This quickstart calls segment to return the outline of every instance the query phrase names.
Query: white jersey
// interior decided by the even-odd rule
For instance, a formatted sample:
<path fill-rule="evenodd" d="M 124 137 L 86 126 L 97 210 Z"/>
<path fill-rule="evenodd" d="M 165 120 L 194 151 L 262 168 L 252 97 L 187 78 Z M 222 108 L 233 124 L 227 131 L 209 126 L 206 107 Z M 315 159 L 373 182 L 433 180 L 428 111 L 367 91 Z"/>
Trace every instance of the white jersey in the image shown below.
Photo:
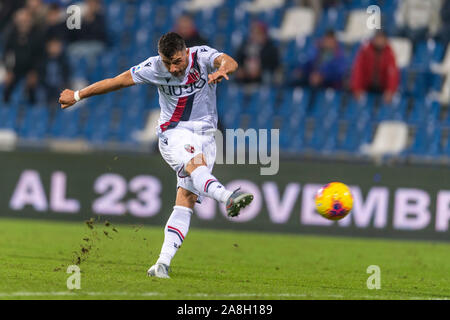
<path fill-rule="evenodd" d="M 153 56 L 136 66 L 130 69 L 133 80 L 137 84 L 147 83 L 156 85 L 158 88 L 161 111 L 159 120 L 158 133 L 164 132 L 168 129 L 173 128 L 178 126 L 192 130 L 200 130 L 205 131 L 217 128 L 216 89 L 217 84 L 212 84 L 208 85 L 208 75 L 214 71 L 214 60 L 222 54 L 216 50 L 207 46 L 197 46 L 189 48 L 189 63 L 184 75 L 179 77 L 175 77 L 170 74 L 162 61 L 160 56 Z"/>

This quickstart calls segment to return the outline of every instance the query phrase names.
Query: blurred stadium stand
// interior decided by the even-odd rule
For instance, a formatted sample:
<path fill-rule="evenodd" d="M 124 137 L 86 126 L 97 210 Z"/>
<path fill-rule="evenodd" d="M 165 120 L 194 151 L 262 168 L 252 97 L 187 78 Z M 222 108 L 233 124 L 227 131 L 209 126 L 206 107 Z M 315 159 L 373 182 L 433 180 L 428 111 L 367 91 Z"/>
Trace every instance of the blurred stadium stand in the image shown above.
<path fill-rule="evenodd" d="M 401 81 L 399 91 L 389 106 L 376 96 L 369 93 L 362 101 L 356 101 L 347 90 L 322 89 L 314 94 L 309 87 L 288 88 L 281 85 L 263 86 L 250 94 L 234 82 L 222 83 L 218 86 L 218 110 L 222 128 L 280 128 L 281 154 L 353 158 L 365 158 L 360 146 L 372 143 L 377 127 L 385 121 L 400 121 L 407 125 L 409 134 L 408 147 L 396 157 L 405 160 L 448 161 L 450 157 L 450 114 L 447 109 L 450 98 L 450 47 L 432 38 L 414 44 L 410 39 L 396 36 L 396 27 L 393 19 L 399 0 L 345 0 L 339 6 L 325 9 L 319 18 L 312 9 L 295 6 L 294 1 L 272 0 L 231 0 L 215 1 L 137 0 L 133 1 L 103 0 L 108 33 L 111 45 L 92 68 L 84 59 L 73 59 L 69 61 L 72 68 L 72 82 L 89 83 L 121 73 L 149 56 L 157 54 L 156 45 L 160 35 L 172 29 L 178 16 L 187 11 L 192 13 L 201 33 L 213 47 L 233 55 L 249 30 L 250 22 L 255 18 L 266 23 L 279 49 L 285 73 L 295 64 L 311 43 L 332 27 L 338 34 L 352 61 L 361 43 L 372 33 L 358 26 L 367 18 L 366 8 L 370 5 L 379 5 L 386 25 L 401 73 Z M 104 96 L 84 100 L 81 106 L 64 112 L 50 109 L 41 100 L 35 105 L 28 105 L 22 96 L 23 83 L 15 91 L 8 106 L 0 101 L 0 128 L 15 132 L 22 141 L 30 141 L 54 139 L 83 141 L 95 147 L 102 148 L 110 144 L 116 147 L 140 148 L 142 135 L 148 122 L 148 116 L 159 108 L 156 89 L 150 86 L 137 86 Z M 0 83 L 0 97 L 4 87 Z"/>

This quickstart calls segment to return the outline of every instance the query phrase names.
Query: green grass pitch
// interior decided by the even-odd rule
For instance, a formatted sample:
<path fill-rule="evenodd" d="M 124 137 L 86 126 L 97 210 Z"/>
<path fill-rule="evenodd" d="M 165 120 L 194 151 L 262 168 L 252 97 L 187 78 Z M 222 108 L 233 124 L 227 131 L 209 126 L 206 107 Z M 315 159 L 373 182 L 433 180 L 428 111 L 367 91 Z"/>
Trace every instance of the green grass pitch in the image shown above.
<path fill-rule="evenodd" d="M 222 300 L 253 299 L 450 299 L 450 244 L 440 243 L 308 236 L 191 229 L 183 245 L 172 262 L 172 279 L 155 279 L 146 277 L 146 271 L 157 258 L 163 238 L 162 227 L 148 227 L 125 225 L 108 225 L 96 220 L 91 227 L 82 222 L 55 222 L 28 220 L 0 219 L 0 299 L 218 299 Z M 67 266 L 78 262 L 81 272 L 81 289 L 69 291 L 66 286 L 67 279 L 70 275 L 66 273 Z M 368 290 L 366 282 L 370 275 L 366 272 L 369 265 L 378 265 L 381 270 L 381 290 Z"/>

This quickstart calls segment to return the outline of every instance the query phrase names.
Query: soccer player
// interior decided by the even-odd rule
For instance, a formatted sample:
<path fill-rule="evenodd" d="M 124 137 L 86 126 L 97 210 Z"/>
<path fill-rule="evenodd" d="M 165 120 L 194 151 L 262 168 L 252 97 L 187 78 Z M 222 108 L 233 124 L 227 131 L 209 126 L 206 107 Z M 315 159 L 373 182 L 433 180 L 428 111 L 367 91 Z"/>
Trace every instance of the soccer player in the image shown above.
<path fill-rule="evenodd" d="M 160 37 L 158 44 L 158 56 L 151 57 L 114 78 L 102 80 L 78 91 L 66 89 L 61 93 L 59 101 L 63 110 L 83 99 L 128 87 L 137 84 L 155 84 L 158 88 L 161 111 L 157 132 L 159 139 L 159 149 L 163 158 L 177 174 L 177 189 L 175 205 L 164 230 L 165 236 L 159 258 L 148 271 L 147 275 L 162 278 L 169 278 L 169 267 L 172 259 L 187 235 L 195 202 L 201 203 L 202 197 L 206 196 L 226 204 L 227 214 L 231 217 L 238 216 L 241 208 L 246 207 L 253 199 L 253 195 L 239 190 L 227 190 L 212 174 L 216 153 L 216 146 L 213 134 L 217 128 L 216 87 L 223 79 L 229 80 L 229 75 L 236 71 L 238 65 L 234 59 L 227 55 L 207 46 L 199 46 L 187 48 L 182 37 L 172 31 Z"/>

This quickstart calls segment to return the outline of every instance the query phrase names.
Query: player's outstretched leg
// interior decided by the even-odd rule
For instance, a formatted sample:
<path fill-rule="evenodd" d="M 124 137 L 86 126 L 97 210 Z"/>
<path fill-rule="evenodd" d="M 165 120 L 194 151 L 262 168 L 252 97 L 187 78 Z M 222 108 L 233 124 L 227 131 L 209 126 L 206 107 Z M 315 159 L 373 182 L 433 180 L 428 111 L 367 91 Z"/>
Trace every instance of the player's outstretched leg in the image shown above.
<path fill-rule="evenodd" d="M 148 275 L 160 278 L 169 278 L 169 267 L 172 259 L 179 248 L 180 248 L 189 229 L 190 221 L 193 210 L 185 206 L 175 205 L 172 213 L 165 227 L 164 232 L 165 236 L 160 255 L 155 265 L 152 266 L 148 271 Z"/>
<path fill-rule="evenodd" d="M 250 204 L 253 199 L 253 195 L 247 192 L 243 192 L 238 189 L 232 192 L 226 189 L 211 173 L 209 169 L 205 164 L 204 161 L 197 165 L 192 161 L 186 168 L 192 179 L 194 186 L 201 194 L 209 197 L 226 204 L 227 213 L 231 218 L 239 215 L 240 210 Z"/>

